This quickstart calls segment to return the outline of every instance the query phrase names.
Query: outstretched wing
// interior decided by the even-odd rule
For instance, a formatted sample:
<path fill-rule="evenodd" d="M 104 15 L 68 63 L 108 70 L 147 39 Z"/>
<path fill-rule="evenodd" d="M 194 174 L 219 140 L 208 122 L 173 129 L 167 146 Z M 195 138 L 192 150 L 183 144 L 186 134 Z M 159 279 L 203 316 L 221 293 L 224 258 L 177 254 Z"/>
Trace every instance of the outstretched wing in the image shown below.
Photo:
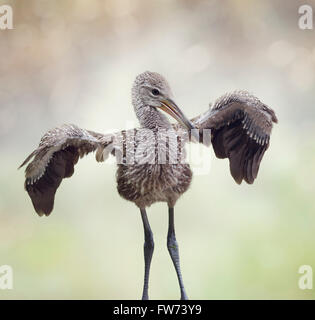
<path fill-rule="evenodd" d="M 243 179 L 248 183 L 252 184 L 256 178 L 258 173 L 260 163 L 265 152 L 268 148 L 273 124 L 278 121 L 273 110 L 260 101 L 259 99 L 245 91 L 235 91 L 235 92 L 227 94 L 217 99 L 212 108 L 198 117 L 192 120 L 195 126 L 200 129 L 211 129 L 211 140 L 215 153 L 218 158 L 229 158 L 231 175 L 239 185 Z"/>
<path fill-rule="evenodd" d="M 50 130 L 43 136 L 37 149 L 30 154 L 20 167 L 25 166 L 34 156 L 34 159 L 30 162 L 26 168 L 25 173 L 26 178 L 25 183 L 25 188 L 31 199 L 36 212 L 41 216 L 44 214 L 48 216 L 53 209 L 55 193 L 63 178 L 71 177 L 74 172 L 74 166 L 80 158 L 89 153 L 98 149 L 98 153 L 102 154 L 103 149 L 113 142 L 113 135 L 104 135 L 82 129 L 74 125 L 63 125 L 63 126 Z"/>

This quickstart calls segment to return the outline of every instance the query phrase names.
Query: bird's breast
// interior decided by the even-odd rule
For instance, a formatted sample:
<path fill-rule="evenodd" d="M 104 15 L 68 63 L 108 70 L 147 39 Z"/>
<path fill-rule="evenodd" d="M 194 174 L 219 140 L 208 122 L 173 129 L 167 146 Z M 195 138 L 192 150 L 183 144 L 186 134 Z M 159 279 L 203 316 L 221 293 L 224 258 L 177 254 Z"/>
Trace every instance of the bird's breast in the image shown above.
<path fill-rule="evenodd" d="M 188 164 L 145 164 L 141 165 L 118 165 L 117 174 L 117 188 L 120 195 L 126 199 L 135 202 L 141 198 L 146 198 L 150 204 L 157 201 L 168 201 L 174 192 L 179 195 L 187 190 L 191 181 L 192 173 Z"/>
<path fill-rule="evenodd" d="M 170 131 L 162 130 L 158 131 L 146 130 L 140 130 L 131 135 L 125 134 L 122 136 L 121 147 L 116 152 L 116 156 L 118 164 L 117 175 L 117 186 L 119 194 L 125 199 L 136 202 L 142 199 L 145 205 L 149 205 L 154 202 L 159 201 L 166 201 L 174 194 L 180 194 L 187 190 L 190 183 L 192 174 L 189 166 L 185 161 L 186 155 L 183 141 L 176 131 Z"/>

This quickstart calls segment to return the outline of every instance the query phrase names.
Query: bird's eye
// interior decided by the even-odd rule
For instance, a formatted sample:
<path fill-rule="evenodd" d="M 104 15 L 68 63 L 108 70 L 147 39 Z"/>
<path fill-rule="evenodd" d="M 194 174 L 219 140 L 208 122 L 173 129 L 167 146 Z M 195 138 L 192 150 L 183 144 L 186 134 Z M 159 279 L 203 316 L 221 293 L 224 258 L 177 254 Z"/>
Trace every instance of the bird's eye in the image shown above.
<path fill-rule="evenodd" d="M 152 89 L 152 91 L 151 91 L 153 95 L 157 96 L 158 94 L 159 96 L 159 92 L 160 93 L 158 89 Z"/>

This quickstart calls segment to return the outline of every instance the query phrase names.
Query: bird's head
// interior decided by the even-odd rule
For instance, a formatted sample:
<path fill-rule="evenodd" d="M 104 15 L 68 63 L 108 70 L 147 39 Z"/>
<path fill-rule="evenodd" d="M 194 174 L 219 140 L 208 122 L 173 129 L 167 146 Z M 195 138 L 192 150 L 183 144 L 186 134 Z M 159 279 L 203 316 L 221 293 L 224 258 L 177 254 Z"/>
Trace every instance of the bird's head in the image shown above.
<path fill-rule="evenodd" d="M 166 79 L 161 75 L 157 73 L 153 72 L 146 71 L 136 77 L 132 90 L 132 97 L 133 105 L 135 106 L 136 112 L 141 110 L 136 110 L 139 108 L 146 107 L 150 107 L 162 110 L 170 115 L 180 123 L 190 130 L 195 128 L 191 122 L 183 113 L 173 100 L 172 97 L 172 93 L 169 85 Z"/>

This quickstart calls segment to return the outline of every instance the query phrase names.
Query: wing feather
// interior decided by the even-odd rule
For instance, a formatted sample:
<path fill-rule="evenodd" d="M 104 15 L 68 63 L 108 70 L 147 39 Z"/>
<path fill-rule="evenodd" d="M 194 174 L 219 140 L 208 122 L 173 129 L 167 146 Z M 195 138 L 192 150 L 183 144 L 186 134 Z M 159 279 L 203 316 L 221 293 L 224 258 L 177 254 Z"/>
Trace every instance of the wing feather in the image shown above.
<path fill-rule="evenodd" d="M 213 107 L 203 114 L 191 120 L 196 127 L 202 130 L 207 129 L 211 129 L 211 140 L 215 154 L 219 159 L 228 158 L 230 165 L 230 172 L 235 181 L 239 184 L 244 180 L 251 185 L 257 177 L 261 160 L 265 152 L 268 148 L 273 124 L 278 122 L 277 118 L 274 111 L 254 96 L 245 91 L 237 91 L 225 95 L 216 100 Z"/>
<path fill-rule="evenodd" d="M 74 125 L 65 125 L 48 131 L 42 138 L 37 149 L 32 152 L 25 160 L 20 167 L 24 166 L 33 158 L 34 158 L 27 166 L 25 172 L 25 188 L 31 198 L 34 208 L 39 215 L 49 215 L 53 209 L 56 190 L 64 179 L 72 176 L 74 172 L 74 165 L 85 155 L 98 149 L 100 154 L 113 140 L 111 135 L 104 135 L 82 129 Z"/>

